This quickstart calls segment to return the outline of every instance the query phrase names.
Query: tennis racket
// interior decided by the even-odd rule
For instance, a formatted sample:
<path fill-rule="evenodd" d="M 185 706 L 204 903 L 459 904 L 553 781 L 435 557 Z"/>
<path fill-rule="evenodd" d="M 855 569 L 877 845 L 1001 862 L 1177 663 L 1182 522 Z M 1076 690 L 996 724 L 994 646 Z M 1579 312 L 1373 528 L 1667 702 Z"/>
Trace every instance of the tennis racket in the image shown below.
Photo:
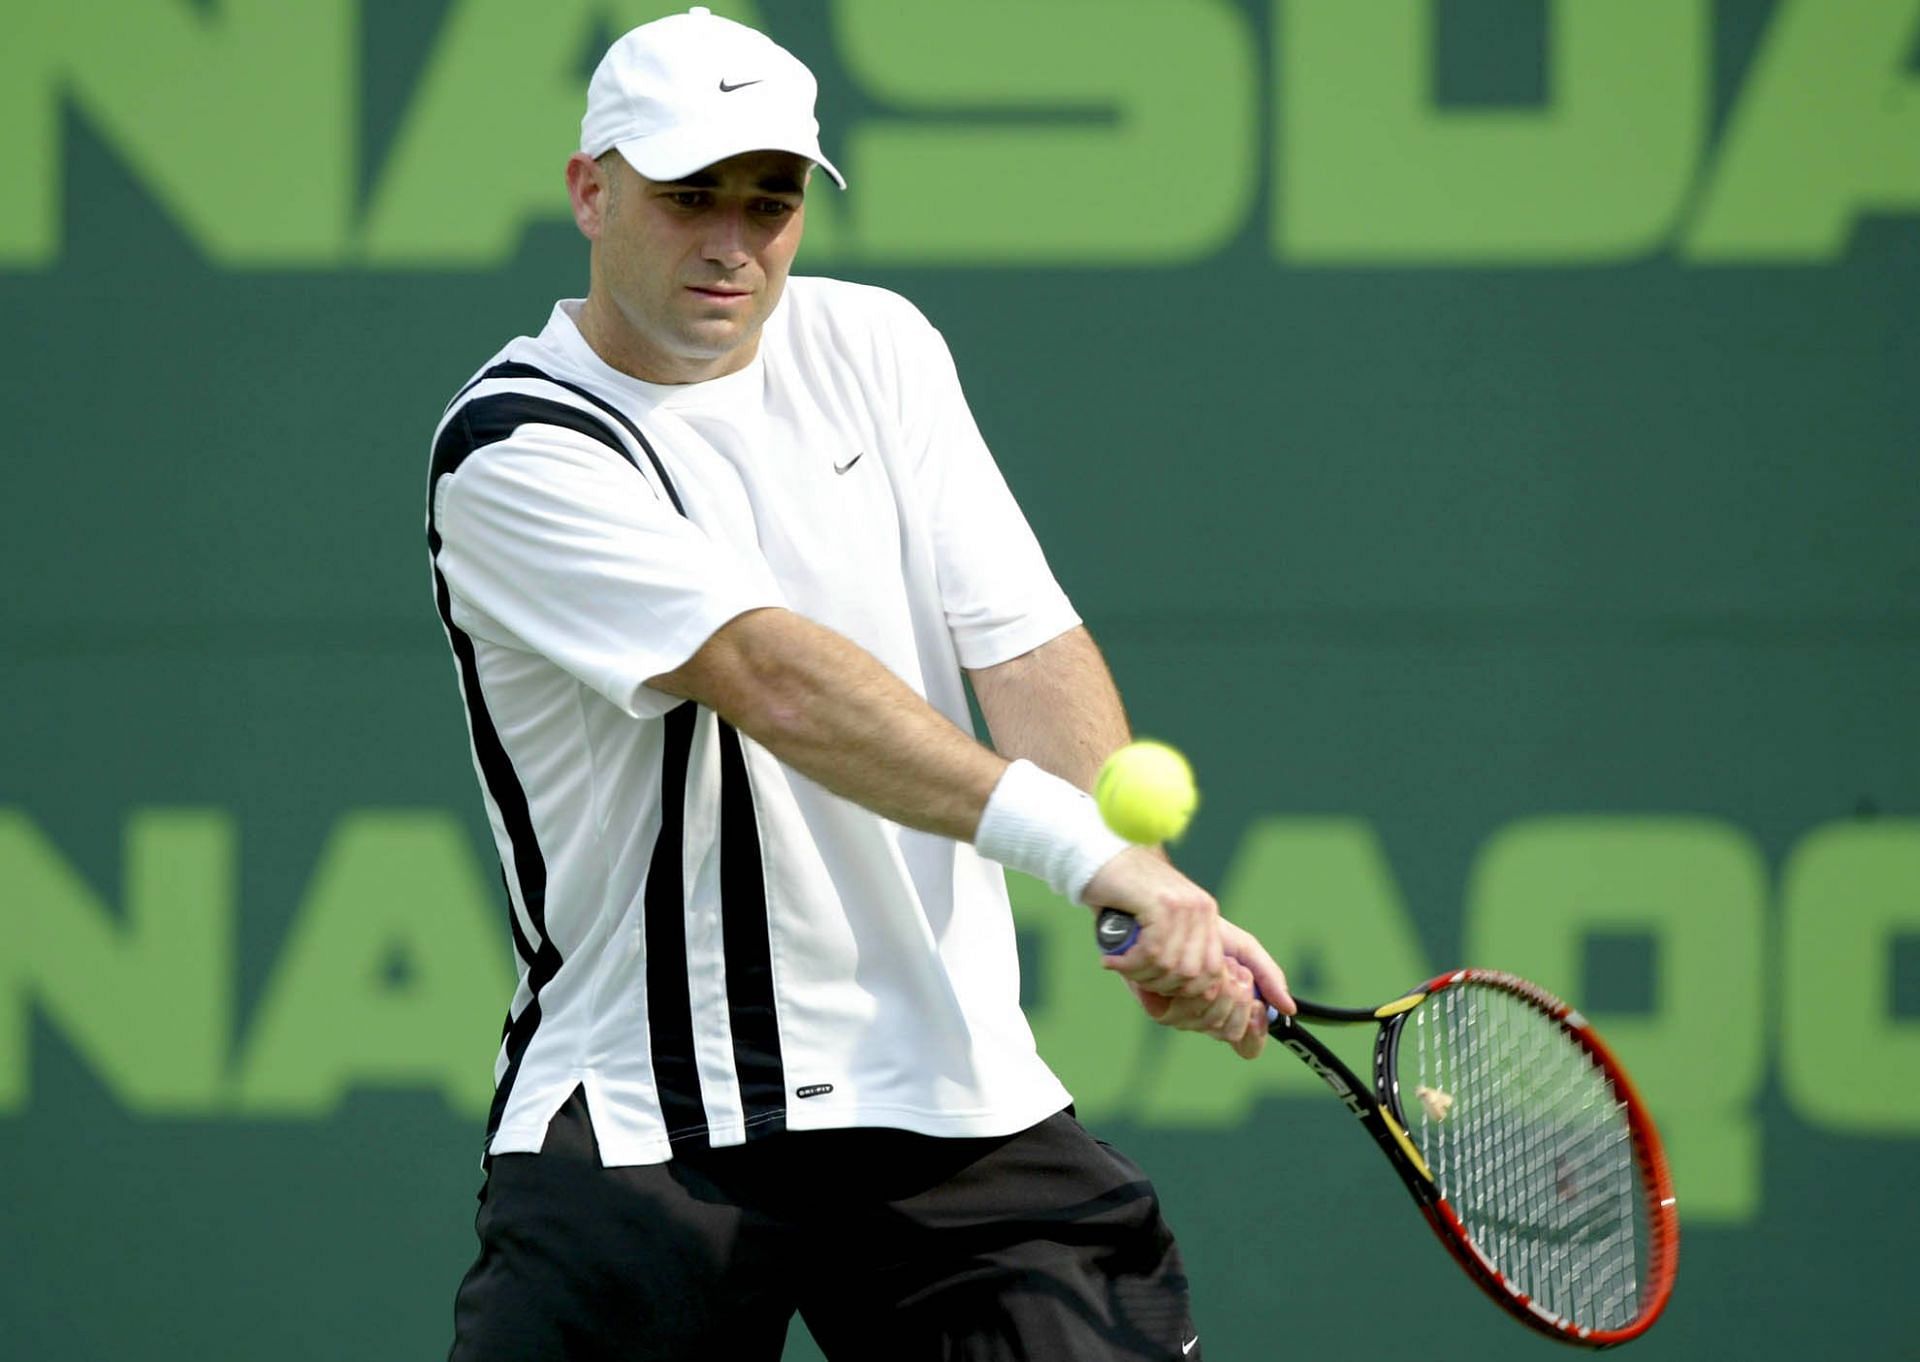
<path fill-rule="evenodd" d="M 1495 970 L 1462 969 L 1441 975 L 1374 1009 L 1333 1008 L 1295 998 L 1299 1018 L 1269 1009 L 1269 1034 L 1323 1080 L 1385 1153 L 1442 1243 L 1480 1289 L 1523 1323 L 1561 1341 L 1594 1348 L 1614 1346 L 1645 1333 L 1667 1304 L 1677 1270 L 1678 1227 L 1674 1196 L 1658 1132 L 1623 1069 L 1576 1010 L 1530 982 Z M 1363 1081 L 1298 1020 L 1377 1026 L 1371 1085 Z M 1097 918 L 1097 940 L 1107 954 L 1129 950 L 1141 929 L 1129 914 L 1108 908 Z"/>

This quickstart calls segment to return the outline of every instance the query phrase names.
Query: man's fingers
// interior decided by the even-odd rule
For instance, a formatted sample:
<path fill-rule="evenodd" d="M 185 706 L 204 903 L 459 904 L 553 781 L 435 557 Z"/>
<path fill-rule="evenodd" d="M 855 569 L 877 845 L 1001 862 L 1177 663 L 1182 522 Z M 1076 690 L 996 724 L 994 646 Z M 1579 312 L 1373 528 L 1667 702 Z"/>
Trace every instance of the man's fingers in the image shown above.
<path fill-rule="evenodd" d="M 1216 987 L 1214 997 L 1205 1003 L 1205 1009 L 1198 1015 L 1198 1029 L 1226 1038 L 1228 1030 L 1235 1030 L 1232 1025 L 1235 1015 L 1244 1011 L 1244 1002 L 1235 995 L 1235 991 L 1227 987 Z"/>
<path fill-rule="evenodd" d="M 1208 1034 L 1228 1045 L 1242 1058 L 1254 1059 L 1263 1051 L 1266 1041 L 1267 1004 L 1253 994 L 1254 976 L 1247 967 L 1230 958 L 1224 960 L 1220 974 L 1206 982 L 1212 998 L 1154 992 L 1133 978 L 1127 979 L 1144 1012 L 1154 1021 L 1171 1028 Z"/>
<path fill-rule="evenodd" d="M 1132 976 L 1158 991 L 1193 996 L 1198 992 L 1196 985 L 1205 982 L 1197 980 L 1190 959 L 1193 953 L 1190 925 L 1179 912 L 1170 912 L 1143 930 L 1139 945 L 1143 955 L 1138 972 Z"/>
<path fill-rule="evenodd" d="M 1256 938 L 1236 925 L 1222 920 L 1221 934 L 1228 954 L 1245 965 L 1252 973 L 1255 985 L 1261 997 L 1283 1014 L 1292 1015 L 1297 1010 L 1282 970 Z"/>
<path fill-rule="evenodd" d="M 1182 991 L 1189 996 L 1195 996 L 1207 981 L 1201 968 L 1206 944 L 1190 926 L 1173 945 L 1173 956 L 1169 966 L 1186 981 Z"/>
<path fill-rule="evenodd" d="M 1127 977 L 1157 991 L 1192 997 L 1206 993 L 1225 955 L 1220 937 L 1218 906 L 1212 896 L 1184 876 L 1165 859 L 1136 847 L 1109 860 L 1088 884 L 1082 897 L 1090 907 L 1114 907 L 1133 916 L 1139 937 L 1116 968 Z"/>
<path fill-rule="evenodd" d="M 1252 976 L 1244 967 L 1226 959 L 1220 972 L 1207 982 L 1204 991 L 1198 995 L 1175 995 L 1168 998 L 1161 1014 L 1164 1024 L 1182 1029 L 1206 1033 L 1229 1043 L 1237 1042 L 1244 1033 L 1256 1003 L 1252 996 Z"/>
<path fill-rule="evenodd" d="M 1142 925 L 1137 941 L 1123 954 L 1105 957 L 1103 964 L 1137 984 L 1158 993 L 1200 998 L 1215 988 L 1220 960 L 1225 960 L 1214 928 L 1217 917 L 1203 924 L 1204 930 L 1197 929 L 1195 924 L 1177 916 L 1171 921 L 1164 920 Z M 1211 953 L 1216 962 L 1211 970 L 1203 965 Z"/>
<path fill-rule="evenodd" d="M 1149 955 L 1137 946 L 1122 956 L 1106 956 L 1102 961 L 1102 967 L 1120 974 L 1138 988 L 1162 995 L 1176 995 L 1186 980 L 1180 976 L 1157 966 Z"/>
<path fill-rule="evenodd" d="M 1250 1060 L 1255 1059 L 1261 1054 L 1268 1038 L 1268 1034 L 1264 1025 L 1256 1025 L 1251 1027 L 1239 1041 L 1233 1042 L 1233 1048 L 1241 1058 Z"/>
<path fill-rule="evenodd" d="M 1199 997 L 1214 985 L 1224 956 L 1218 930 L 1219 918 L 1211 899 L 1203 899 L 1187 904 L 1164 955 L 1169 972 L 1179 975 L 1183 981 L 1180 991 L 1187 996 Z"/>
<path fill-rule="evenodd" d="M 1138 941 L 1125 955 L 1107 957 L 1102 963 L 1127 978 L 1149 1017 L 1168 1027 L 1211 1035 L 1248 1060 L 1258 1057 L 1266 1047 L 1268 1004 L 1289 1015 L 1297 1010 L 1282 970 L 1252 935 L 1219 917 L 1210 898 L 1177 903 L 1161 902 L 1165 915 L 1143 924 Z"/>
<path fill-rule="evenodd" d="M 1284 974 L 1276 964 L 1269 973 L 1257 973 L 1258 986 L 1261 997 L 1282 1014 L 1293 1015 L 1297 1012 L 1297 1004 L 1290 994 Z"/>

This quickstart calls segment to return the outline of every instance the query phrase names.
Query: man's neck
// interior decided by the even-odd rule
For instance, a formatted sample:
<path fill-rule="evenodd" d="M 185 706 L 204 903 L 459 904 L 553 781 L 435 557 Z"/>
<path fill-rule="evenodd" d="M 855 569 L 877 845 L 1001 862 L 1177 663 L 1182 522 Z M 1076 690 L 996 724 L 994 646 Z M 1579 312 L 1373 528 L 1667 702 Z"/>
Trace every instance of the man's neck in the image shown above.
<path fill-rule="evenodd" d="M 682 385 L 707 381 L 742 370 L 756 357 L 760 337 L 757 330 L 745 345 L 715 358 L 673 356 L 645 343 L 616 311 L 590 293 L 577 316 L 577 329 L 590 348 L 609 366 L 638 380 L 663 385 Z"/>

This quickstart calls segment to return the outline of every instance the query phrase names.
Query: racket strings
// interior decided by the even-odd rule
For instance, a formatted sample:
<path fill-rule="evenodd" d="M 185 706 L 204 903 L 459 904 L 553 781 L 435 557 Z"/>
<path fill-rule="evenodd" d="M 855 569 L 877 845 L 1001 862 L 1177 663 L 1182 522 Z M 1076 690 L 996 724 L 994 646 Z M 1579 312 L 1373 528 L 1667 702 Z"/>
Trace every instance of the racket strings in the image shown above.
<path fill-rule="evenodd" d="M 1602 1071 L 1558 1023 L 1529 1003 L 1496 987 L 1468 983 L 1445 989 L 1411 1015 L 1401 1037 L 1398 1082 L 1422 1098 L 1402 1105 L 1415 1119 L 1410 1134 L 1433 1170 L 1436 1181 L 1482 1255 L 1517 1291 L 1550 1314 L 1594 1329 L 1622 1328 L 1639 1314 L 1650 1233 L 1627 1113 Z"/>

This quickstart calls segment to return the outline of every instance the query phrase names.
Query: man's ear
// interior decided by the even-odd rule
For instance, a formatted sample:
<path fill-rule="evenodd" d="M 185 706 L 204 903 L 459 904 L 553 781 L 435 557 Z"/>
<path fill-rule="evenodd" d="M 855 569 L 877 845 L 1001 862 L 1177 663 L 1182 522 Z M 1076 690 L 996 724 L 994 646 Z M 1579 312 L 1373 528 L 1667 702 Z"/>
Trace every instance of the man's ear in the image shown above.
<path fill-rule="evenodd" d="M 579 151 L 568 159 L 565 172 L 571 207 L 576 224 L 584 236 L 591 240 L 597 240 L 601 234 L 609 201 L 613 191 L 610 175 L 596 160 Z"/>

